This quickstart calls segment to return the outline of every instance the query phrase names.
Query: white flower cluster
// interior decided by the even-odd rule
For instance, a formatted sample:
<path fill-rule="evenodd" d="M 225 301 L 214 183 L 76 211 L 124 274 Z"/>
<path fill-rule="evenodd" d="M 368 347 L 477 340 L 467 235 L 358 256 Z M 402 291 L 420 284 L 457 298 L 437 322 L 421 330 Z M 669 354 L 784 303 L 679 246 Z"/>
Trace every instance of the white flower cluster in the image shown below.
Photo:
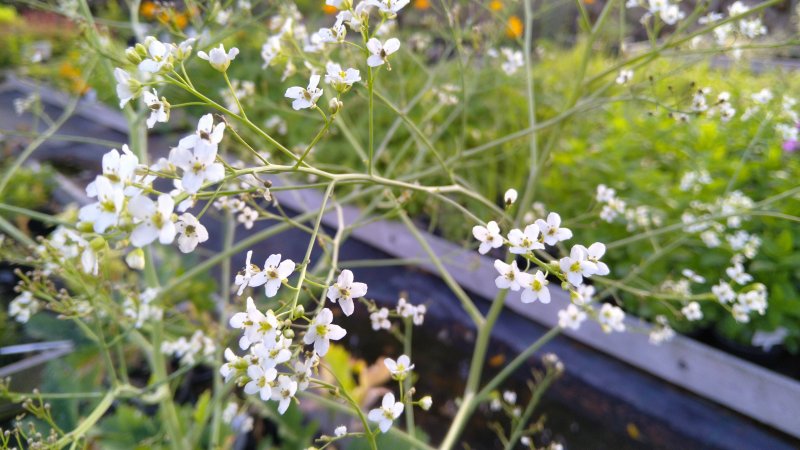
<path fill-rule="evenodd" d="M 543 263 L 536 258 L 535 251 L 544 251 L 546 245 L 553 246 L 572 237 L 572 231 L 561 226 L 561 217 L 556 213 L 550 212 L 546 220 L 537 219 L 535 223 L 527 225 L 524 230 L 512 229 L 504 241 L 496 222 L 492 221 L 485 226 L 478 225 L 473 228 L 473 235 L 480 243 L 479 252 L 484 255 L 491 249 L 507 245 L 511 254 L 520 255 L 544 269 L 529 273 L 525 270 L 520 270 L 515 259 L 509 264 L 495 259 L 494 266 L 500 275 L 494 280 L 498 289 L 522 290 L 521 299 L 522 303 L 531 303 L 537 301 L 547 304 L 551 299 L 547 277 L 551 272 L 561 280 L 564 288 L 570 290 L 573 301 L 566 309 L 559 312 L 559 325 L 563 328 L 577 329 L 586 318 L 585 306 L 591 299 L 594 290 L 586 287 L 584 280 L 593 276 L 606 276 L 610 271 L 606 264 L 600 261 L 605 252 L 605 245 L 599 242 L 587 247 L 578 244 L 571 248 L 569 255 L 549 263 Z M 597 319 L 604 331 L 624 331 L 624 312 L 618 307 L 611 305 L 603 305 Z"/>
<path fill-rule="evenodd" d="M 616 190 L 603 184 L 599 184 L 596 189 L 596 201 L 603 206 L 598 216 L 606 222 L 611 223 L 619 219 L 626 224 L 627 231 L 633 231 L 637 229 L 656 227 L 661 225 L 663 221 L 663 217 L 661 213 L 645 205 L 633 207 L 629 207 L 626 201 L 617 196 Z"/>
<path fill-rule="evenodd" d="M 370 317 L 373 330 L 377 331 L 383 329 L 387 330 L 391 329 L 392 324 L 390 320 L 392 318 L 410 319 L 414 325 L 419 326 L 423 324 L 427 308 L 424 304 L 414 305 L 408 302 L 405 297 L 400 297 L 395 312 L 391 312 L 388 308 L 382 307 L 371 312 Z"/>
<path fill-rule="evenodd" d="M 182 336 L 175 341 L 164 341 L 161 346 L 161 352 L 165 354 L 179 359 L 181 365 L 189 366 L 201 362 L 208 362 L 212 361 L 216 350 L 216 346 L 215 342 L 200 330 L 196 330 L 188 340 Z"/>
<path fill-rule="evenodd" d="M 30 317 L 41 309 L 41 304 L 33 295 L 30 291 L 24 291 L 10 302 L 8 312 L 9 316 L 13 318 L 20 323 L 27 323 Z"/>
<path fill-rule="evenodd" d="M 161 320 L 163 316 L 163 309 L 153 303 L 158 294 L 158 290 L 154 288 L 148 288 L 136 297 L 130 295 L 126 297 L 123 303 L 123 311 L 124 315 L 134 321 L 134 328 L 141 329 L 146 321 Z"/>
<path fill-rule="evenodd" d="M 486 54 L 491 58 L 503 58 L 500 67 L 505 73 L 510 76 L 514 74 L 525 65 L 523 53 L 519 50 L 515 50 L 507 47 L 502 47 L 499 51 L 495 49 L 489 49 Z"/>
<path fill-rule="evenodd" d="M 657 17 L 667 25 L 674 25 L 679 21 L 685 18 L 685 13 L 681 11 L 677 3 L 672 3 L 668 0 L 628 0 L 626 4 L 626 8 L 633 8 L 640 7 L 644 8 L 648 11 L 641 19 L 642 24 L 648 21 L 653 17 Z"/>

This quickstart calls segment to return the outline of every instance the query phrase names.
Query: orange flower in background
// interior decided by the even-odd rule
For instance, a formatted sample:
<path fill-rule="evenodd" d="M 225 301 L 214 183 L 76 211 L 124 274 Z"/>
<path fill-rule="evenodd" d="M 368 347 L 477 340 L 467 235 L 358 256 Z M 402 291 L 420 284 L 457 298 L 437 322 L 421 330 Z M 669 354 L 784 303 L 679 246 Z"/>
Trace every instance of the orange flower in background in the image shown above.
<path fill-rule="evenodd" d="M 506 31 L 506 35 L 510 38 L 514 39 L 518 38 L 522 36 L 524 30 L 524 26 L 522 21 L 518 16 L 512 15 L 507 22 Z"/>
<path fill-rule="evenodd" d="M 502 1 L 498 0 L 492 0 L 489 4 L 489 9 L 493 11 L 499 11 L 503 9 L 503 5 Z"/>
<path fill-rule="evenodd" d="M 150 1 L 143 1 L 140 7 L 140 13 L 144 18 L 149 19 L 153 19 L 156 15 L 158 7 L 154 2 Z"/>
<path fill-rule="evenodd" d="M 71 91 L 78 94 L 85 94 L 89 89 L 89 87 L 85 80 L 83 80 L 80 68 L 67 61 L 62 63 L 59 67 L 58 73 L 68 84 L 70 92 Z"/>
<path fill-rule="evenodd" d="M 330 5 L 324 4 L 322 7 L 322 9 L 325 14 L 332 15 L 337 14 L 339 10 L 335 7 Z"/>
<path fill-rule="evenodd" d="M 422 10 L 426 10 L 430 8 L 430 4 L 429 0 L 415 0 L 413 5 L 415 9 Z"/>

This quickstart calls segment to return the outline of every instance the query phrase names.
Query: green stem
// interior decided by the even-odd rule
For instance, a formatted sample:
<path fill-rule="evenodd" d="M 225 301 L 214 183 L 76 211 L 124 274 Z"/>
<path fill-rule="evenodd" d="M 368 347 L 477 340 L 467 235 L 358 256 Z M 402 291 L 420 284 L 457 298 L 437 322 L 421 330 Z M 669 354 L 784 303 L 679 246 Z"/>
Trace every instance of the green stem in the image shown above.
<path fill-rule="evenodd" d="M 325 215 L 327 202 L 333 192 L 336 182 L 332 181 L 326 190 L 322 201 L 314 228 L 304 257 L 296 291 L 292 303 L 292 312 L 296 308 L 302 289 L 301 290 L 306 275 L 311 256 L 321 224 L 323 216 Z"/>

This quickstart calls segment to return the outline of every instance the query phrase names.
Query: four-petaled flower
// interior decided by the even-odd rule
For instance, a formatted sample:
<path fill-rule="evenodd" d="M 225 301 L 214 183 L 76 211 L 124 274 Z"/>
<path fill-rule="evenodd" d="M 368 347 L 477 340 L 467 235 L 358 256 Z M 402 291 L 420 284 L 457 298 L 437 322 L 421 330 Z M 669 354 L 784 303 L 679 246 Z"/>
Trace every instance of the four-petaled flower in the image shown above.
<path fill-rule="evenodd" d="M 163 96 L 160 101 L 156 90 L 151 91 L 143 91 L 142 96 L 144 102 L 151 112 L 146 122 L 148 128 L 152 128 L 156 122 L 160 122 L 164 123 L 168 122 L 170 113 L 170 105 Z"/>
<path fill-rule="evenodd" d="M 524 232 L 518 229 L 512 229 L 508 235 L 508 240 L 512 245 L 509 251 L 514 254 L 526 254 L 537 249 L 544 249 L 544 245 L 539 240 L 539 236 L 540 232 L 539 228 L 536 224 L 533 224 L 526 226 Z"/>
<path fill-rule="evenodd" d="M 267 401 L 271 399 L 272 395 L 272 382 L 277 378 L 277 370 L 274 368 L 265 368 L 259 365 L 250 365 L 247 370 L 247 375 L 251 380 L 244 387 L 244 392 L 250 395 L 259 394 L 262 400 Z"/>
<path fill-rule="evenodd" d="M 384 363 L 392 376 L 396 380 L 404 380 L 412 369 L 413 370 L 414 366 L 407 355 L 401 355 L 396 361 L 391 358 L 385 358 Z"/>
<path fill-rule="evenodd" d="M 140 221 L 131 234 L 131 244 L 137 247 L 142 247 L 151 243 L 157 238 L 163 244 L 170 244 L 174 239 L 176 232 L 176 228 L 172 218 L 174 206 L 174 200 L 168 194 L 160 194 L 156 202 L 143 195 L 132 198 L 128 205 L 128 209 L 133 216 Z"/>
<path fill-rule="evenodd" d="M 327 74 L 326 72 L 325 79 L 326 83 L 331 84 L 336 91 L 343 92 L 347 90 L 356 82 L 361 80 L 359 71 L 353 68 L 343 69 L 338 63 L 329 62 L 326 66 Z"/>
<path fill-rule="evenodd" d="M 543 272 L 537 270 L 537 272 L 532 276 L 525 277 L 524 290 L 521 296 L 521 301 L 524 303 L 530 303 L 535 301 L 538 299 L 541 303 L 546 304 L 550 303 L 551 298 L 548 286 L 549 282 Z"/>
<path fill-rule="evenodd" d="M 268 257 L 264 264 L 264 269 L 251 277 L 249 282 L 249 286 L 254 287 L 265 285 L 266 296 L 271 297 L 275 296 L 283 281 L 287 279 L 295 269 L 295 263 L 289 259 L 281 261 L 281 254 L 273 254 Z"/>
<path fill-rule="evenodd" d="M 231 48 L 227 53 L 225 50 L 224 45 L 220 43 L 219 47 L 211 49 L 209 53 L 200 50 L 197 54 L 198 57 L 209 62 L 213 68 L 221 72 L 225 72 L 234 58 L 238 55 L 239 51 L 237 47 Z"/>
<path fill-rule="evenodd" d="M 93 192 L 96 196 L 98 201 L 94 203 L 82 207 L 79 213 L 79 219 L 84 222 L 92 223 L 94 231 L 98 233 L 104 233 L 107 228 L 117 225 L 125 200 L 123 190 L 118 186 L 114 186 L 107 177 L 98 175 L 93 183 Z"/>
<path fill-rule="evenodd" d="M 199 221 L 195 216 L 189 213 L 183 213 L 176 224 L 178 235 L 178 246 L 181 252 L 186 253 L 192 252 L 196 248 L 198 244 L 207 241 L 209 237 L 208 231 Z"/>
<path fill-rule="evenodd" d="M 279 401 L 278 411 L 281 415 L 285 413 L 289 406 L 293 397 L 297 391 L 298 383 L 286 375 L 280 375 L 278 378 L 278 383 L 272 391 L 272 400 Z"/>
<path fill-rule="evenodd" d="M 323 308 L 317 315 L 309 326 L 308 330 L 304 336 L 303 340 L 306 345 L 314 344 L 314 350 L 318 356 L 323 356 L 327 353 L 330 344 L 330 340 L 341 340 L 346 334 L 346 330 L 338 325 L 332 324 L 333 316 L 331 310 L 327 308 Z"/>
<path fill-rule="evenodd" d="M 490 221 L 486 226 L 486 227 L 478 225 L 473 227 L 472 231 L 475 238 L 481 242 L 478 250 L 480 254 L 485 254 L 492 248 L 497 248 L 503 245 L 503 241 L 499 227 L 495 221 Z"/>
<path fill-rule="evenodd" d="M 557 213 L 552 212 L 548 214 L 546 221 L 540 219 L 536 220 L 536 224 L 541 232 L 543 241 L 546 245 L 555 245 L 557 242 L 566 240 L 572 238 L 572 233 L 570 229 L 560 227 L 561 219 Z"/>
<path fill-rule="evenodd" d="M 370 55 L 367 60 L 368 67 L 376 67 L 385 64 L 387 61 L 388 56 L 396 52 L 400 47 L 400 41 L 396 38 L 391 38 L 383 43 L 379 40 L 375 38 L 371 38 L 367 43 L 367 48 L 370 53 Z"/>
<path fill-rule="evenodd" d="M 293 99 L 292 106 L 294 110 L 297 110 L 311 108 L 315 106 L 317 101 L 323 94 L 323 90 L 318 87 L 320 76 L 316 74 L 310 76 L 309 85 L 305 89 L 299 86 L 296 86 L 288 88 L 285 93 L 285 97 L 288 98 Z"/>
<path fill-rule="evenodd" d="M 510 289 L 513 291 L 518 291 L 525 282 L 526 275 L 530 277 L 530 275 L 520 271 L 517 266 L 516 261 L 514 261 L 509 265 L 500 260 L 495 260 L 494 265 L 495 269 L 501 274 L 495 280 L 496 286 L 500 289 Z"/>
<path fill-rule="evenodd" d="M 363 297 L 367 292 L 367 284 L 359 282 L 354 282 L 354 278 L 353 273 L 349 270 L 344 270 L 339 276 L 336 283 L 328 288 L 327 294 L 327 298 L 334 303 L 338 302 L 345 315 L 350 316 L 354 310 L 354 304 L 353 299 Z"/>
<path fill-rule="evenodd" d="M 196 193 L 205 182 L 216 182 L 224 179 L 224 166 L 216 161 L 218 145 L 222 138 L 226 125 L 222 122 L 214 126 L 212 114 L 205 114 L 199 121 L 196 133 L 182 138 L 179 142 L 178 147 L 172 149 L 169 156 L 169 161 L 184 171 L 181 181 L 181 185 L 186 192 L 191 194 Z"/>
<path fill-rule="evenodd" d="M 369 421 L 377 423 L 382 433 L 386 432 L 391 428 L 393 421 L 401 415 L 404 409 L 403 403 L 395 401 L 394 395 L 390 392 L 383 397 L 381 407 L 370 410 L 368 414 Z"/>

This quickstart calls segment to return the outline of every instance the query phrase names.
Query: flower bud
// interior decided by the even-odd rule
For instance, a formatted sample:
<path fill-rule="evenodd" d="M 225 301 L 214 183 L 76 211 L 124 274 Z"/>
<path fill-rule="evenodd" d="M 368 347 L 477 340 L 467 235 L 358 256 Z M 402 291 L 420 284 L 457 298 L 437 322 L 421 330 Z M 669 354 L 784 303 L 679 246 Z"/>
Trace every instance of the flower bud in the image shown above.
<path fill-rule="evenodd" d="M 419 405 L 424 411 L 428 411 L 431 408 L 432 404 L 432 400 L 431 396 L 425 396 L 419 400 Z"/>
<path fill-rule="evenodd" d="M 294 331 L 290 328 L 287 328 L 283 330 L 283 336 L 287 339 L 293 339 L 295 335 Z"/>
<path fill-rule="evenodd" d="M 516 190 L 512 188 L 513 189 L 508 189 L 505 193 L 504 198 L 506 207 L 509 207 L 515 203 L 517 199 L 518 195 L 518 194 Z"/>
<path fill-rule="evenodd" d="M 332 98 L 329 102 L 329 110 L 330 114 L 334 115 L 343 107 L 343 103 L 337 98 Z"/>
<path fill-rule="evenodd" d="M 135 52 L 143 59 L 147 57 L 148 56 L 148 52 L 146 46 L 140 43 L 137 43 L 134 48 Z M 154 38 L 148 37 L 145 42 L 146 43 L 150 42 L 155 39 Z"/>
<path fill-rule="evenodd" d="M 305 315 L 305 311 L 303 305 L 297 305 L 293 312 L 293 317 L 294 319 L 298 319 L 304 316 Z"/>
<path fill-rule="evenodd" d="M 82 221 L 77 224 L 77 227 L 78 231 L 83 232 L 92 232 L 93 230 L 93 223 L 91 222 Z"/>
<path fill-rule="evenodd" d="M 125 260 L 127 264 L 131 269 L 138 270 L 143 270 L 145 267 L 145 256 L 143 251 L 141 248 L 137 248 L 127 254 Z"/>
<path fill-rule="evenodd" d="M 100 251 L 104 249 L 106 245 L 106 240 L 101 237 L 95 237 L 90 243 L 90 247 L 94 252 Z"/>
<path fill-rule="evenodd" d="M 143 59 L 141 55 L 137 52 L 135 48 L 128 48 L 125 53 L 127 60 L 133 64 L 138 65 Z"/>

